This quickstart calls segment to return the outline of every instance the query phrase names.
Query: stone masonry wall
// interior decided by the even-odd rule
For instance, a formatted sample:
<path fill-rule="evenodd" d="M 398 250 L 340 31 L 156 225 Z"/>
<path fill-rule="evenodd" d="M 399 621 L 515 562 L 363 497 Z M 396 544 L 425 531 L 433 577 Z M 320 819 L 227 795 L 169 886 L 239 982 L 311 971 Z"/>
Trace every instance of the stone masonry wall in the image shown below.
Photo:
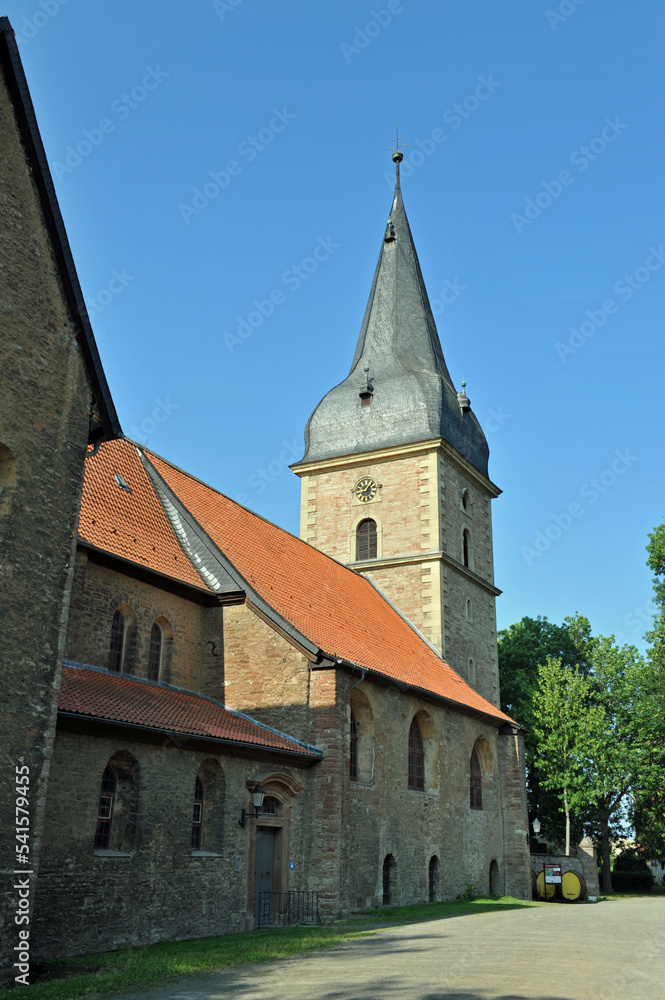
<path fill-rule="evenodd" d="M 0 266 L 2 270 L 0 363 L 0 600 L 2 608 L 2 647 L 0 652 L 3 689 L 0 723 L 3 750 L 0 783 L 0 821 L 3 870 L 12 870 L 15 845 L 15 766 L 30 768 L 30 867 L 37 875 L 43 826 L 43 814 L 55 728 L 55 710 L 60 677 L 60 664 L 68 611 L 75 537 L 88 431 L 91 396 L 76 338 L 76 329 L 68 311 L 33 180 L 25 156 L 4 81 L 0 75 L 0 135 L 3 141 L 0 162 Z M 9 942 L 0 959 L 0 969 L 5 969 L 18 931 L 13 919 L 18 899 L 10 875 L 4 874 L 0 896 L 2 939 Z"/>
<path fill-rule="evenodd" d="M 223 754 L 218 750 L 192 750 L 172 739 L 155 744 L 59 730 L 56 740 L 49 797 L 43 862 L 37 894 L 34 933 L 37 959 L 102 951 L 166 939 L 176 940 L 245 930 L 252 927 L 253 873 L 249 867 L 256 821 L 249 819 L 243 828 L 238 823 L 242 809 L 251 807 L 246 781 L 278 771 L 302 785 L 307 782 L 307 772 L 300 768 L 275 764 L 269 753 L 254 761 Z M 93 850 L 103 768 L 119 759 L 133 762 L 137 793 L 133 828 L 114 855 Z M 308 808 L 304 789 L 290 800 L 290 857 L 295 860 L 293 874 L 286 865 L 287 880 L 282 889 L 302 888 L 305 845 L 301 837 Z M 194 786 L 197 773 L 204 775 L 204 816 L 201 848 L 206 854 L 191 853 L 191 838 Z M 120 805 L 116 794 L 116 817 Z"/>
<path fill-rule="evenodd" d="M 386 687 L 365 681 L 350 692 L 359 726 L 359 781 L 345 781 L 349 805 L 351 840 L 344 880 L 344 900 L 348 908 L 382 905 L 382 865 L 387 854 L 394 857 L 393 901 L 400 905 L 429 900 L 428 870 L 431 857 L 439 859 L 435 899 L 452 899 L 461 893 L 470 882 L 480 894 L 490 891 L 490 865 L 495 860 L 499 868 L 498 888 L 524 898 L 529 894 L 528 877 L 519 885 L 511 873 L 521 865 L 525 873 L 529 862 L 522 856 L 521 845 L 507 845 L 504 839 L 504 814 L 507 794 L 501 743 L 503 739 L 493 727 L 443 707 L 401 693 L 393 686 Z M 415 714 L 418 718 L 425 745 L 425 791 L 408 789 L 408 731 Z M 483 774 L 483 810 L 470 809 L 469 764 L 474 744 L 479 752 Z M 525 839 L 526 826 L 522 830 L 522 843 Z"/>
<path fill-rule="evenodd" d="M 164 644 L 160 680 L 223 700 L 224 692 L 222 608 L 206 607 L 196 598 L 189 599 L 170 592 L 159 585 L 139 580 L 120 569 L 113 569 L 96 561 L 94 554 L 81 547 L 77 556 L 66 650 L 66 659 L 108 668 L 112 619 L 117 608 L 131 609 L 132 615 L 125 615 L 131 624 L 127 628 L 123 673 L 147 678 L 150 640 L 152 625 L 159 618 L 164 626 Z M 215 642 L 215 656 L 210 642 Z"/>

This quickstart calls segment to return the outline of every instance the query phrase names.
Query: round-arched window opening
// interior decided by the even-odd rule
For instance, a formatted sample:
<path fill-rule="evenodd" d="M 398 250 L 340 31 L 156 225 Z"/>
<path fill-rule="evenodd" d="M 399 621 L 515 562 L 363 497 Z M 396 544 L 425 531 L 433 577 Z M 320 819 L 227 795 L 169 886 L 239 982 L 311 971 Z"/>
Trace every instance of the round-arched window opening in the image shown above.
<path fill-rule="evenodd" d="M 384 859 L 382 873 L 382 906 L 388 906 L 391 904 L 394 888 L 396 869 L 396 862 L 394 856 L 390 854 Z"/>

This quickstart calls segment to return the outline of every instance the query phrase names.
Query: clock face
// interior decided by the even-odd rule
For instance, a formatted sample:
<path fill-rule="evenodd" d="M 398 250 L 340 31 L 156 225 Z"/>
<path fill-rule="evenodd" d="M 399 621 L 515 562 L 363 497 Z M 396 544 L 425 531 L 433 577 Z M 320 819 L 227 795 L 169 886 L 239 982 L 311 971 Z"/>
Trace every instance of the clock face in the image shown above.
<path fill-rule="evenodd" d="M 353 491 L 354 494 L 361 503 L 366 503 L 370 501 L 375 497 L 378 488 L 376 483 L 371 477 L 363 477 L 356 484 Z"/>

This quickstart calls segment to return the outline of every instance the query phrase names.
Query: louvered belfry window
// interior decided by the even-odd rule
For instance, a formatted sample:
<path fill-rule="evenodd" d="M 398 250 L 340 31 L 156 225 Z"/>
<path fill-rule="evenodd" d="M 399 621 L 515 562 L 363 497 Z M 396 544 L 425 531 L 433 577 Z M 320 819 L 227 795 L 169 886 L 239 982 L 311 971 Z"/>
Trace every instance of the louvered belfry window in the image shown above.
<path fill-rule="evenodd" d="M 424 747 L 421 729 L 415 717 L 411 724 L 409 732 L 408 765 L 408 787 L 417 790 L 424 790 Z"/>
<path fill-rule="evenodd" d="M 471 753 L 470 766 L 470 808 L 479 810 L 482 810 L 482 774 L 479 756 L 475 747 Z"/>
<path fill-rule="evenodd" d="M 376 522 L 372 519 L 363 519 L 358 525 L 357 530 L 357 548 L 356 559 L 359 561 L 370 559 L 375 559 L 377 556 L 377 529 Z"/>

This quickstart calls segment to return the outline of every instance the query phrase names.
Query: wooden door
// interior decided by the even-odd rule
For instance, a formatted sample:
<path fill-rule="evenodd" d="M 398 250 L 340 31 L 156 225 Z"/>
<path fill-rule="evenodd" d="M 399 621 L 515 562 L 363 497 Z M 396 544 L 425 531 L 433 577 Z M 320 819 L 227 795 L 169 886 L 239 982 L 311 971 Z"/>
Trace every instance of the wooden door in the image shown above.
<path fill-rule="evenodd" d="M 261 897 L 259 913 L 259 893 L 272 893 L 274 884 L 275 842 L 275 828 L 258 826 L 256 830 L 255 855 L 254 904 L 254 916 L 256 921 L 263 925 L 271 923 L 272 903 L 272 898 L 269 894 Z"/>

